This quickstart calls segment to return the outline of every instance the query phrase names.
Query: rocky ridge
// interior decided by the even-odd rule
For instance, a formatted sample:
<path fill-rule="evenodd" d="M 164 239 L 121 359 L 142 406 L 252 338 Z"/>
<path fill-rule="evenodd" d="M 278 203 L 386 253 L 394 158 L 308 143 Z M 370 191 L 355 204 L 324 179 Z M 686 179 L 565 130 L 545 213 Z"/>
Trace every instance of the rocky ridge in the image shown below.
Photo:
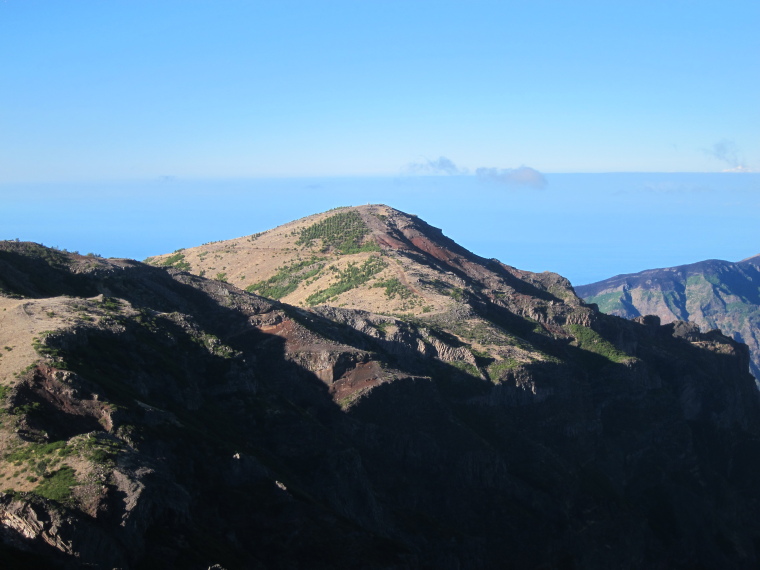
<path fill-rule="evenodd" d="M 695 323 L 704 331 L 719 329 L 725 334 L 749 346 L 751 357 L 750 369 L 756 379 L 760 379 L 760 256 L 756 256 L 734 263 L 718 260 L 711 260 L 670 268 L 647 270 L 639 273 L 622 275 L 592 284 L 576 287 L 576 291 L 588 302 L 597 304 L 603 312 L 631 319 L 646 314 L 656 315 L 665 323 L 681 320 Z"/>
<path fill-rule="evenodd" d="M 344 280 L 354 286 L 300 307 L 244 291 L 225 281 L 193 275 L 187 269 L 67 254 L 29 243 L 0 242 L 0 322 L 2 409 L 0 440 L 3 492 L 0 496 L 0 558 L 41 567 L 223 568 L 610 568 L 753 568 L 760 559 L 759 495 L 754 482 L 760 455 L 760 412 L 744 344 L 683 322 L 662 325 L 655 316 L 629 321 L 600 313 L 577 297 L 564 277 L 530 273 L 470 253 L 418 218 L 384 207 L 361 207 L 346 221 L 336 241 L 324 226 L 291 237 L 303 262 L 318 254 L 337 266 L 301 295 L 303 300 Z M 390 302 L 399 287 L 374 286 L 388 267 L 399 267 L 398 281 L 422 298 L 401 313 L 349 306 L 369 291 Z M 365 279 L 343 279 L 351 262 L 380 269 Z M 332 212 L 299 223 L 302 232 L 333 216 Z"/>

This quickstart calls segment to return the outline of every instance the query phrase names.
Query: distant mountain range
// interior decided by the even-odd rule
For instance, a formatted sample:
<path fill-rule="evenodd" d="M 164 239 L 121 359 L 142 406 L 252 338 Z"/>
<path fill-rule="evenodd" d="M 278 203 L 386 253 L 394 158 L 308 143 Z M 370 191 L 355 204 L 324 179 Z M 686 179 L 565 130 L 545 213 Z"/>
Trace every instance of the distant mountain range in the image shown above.
<path fill-rule="evenodd" d="M 656 315 L 665 323 L 681 320 L 695 323 L 704 331 L 719 329 L 725 334 L 749 346 L 751 354 L 751 373 L 760 381 L 760 254 L 735 263 L 718 260 L 710 260 L 669 268 L 646 270 L 639 273 L 620 275 L 596 283 L 574 287 L 576 293 L 588 302 L 597 304 L 600 310 L 606 313 L 631 319 L 643 315 Z"/>
<path fill-rule="evenodd" d="M 535 568 L 757 568 L 760 563 L 760 400 L 748 367 L 748 348 L 716 331 L 701 333 L 695 324 L 644 317 L 628 320 L 604 314 L 581 300 L 565 278 L 553 273 L 532 274 L 468 251 L 419 218 L 383 205 L 326 211 L 259 234 L 157 256 L 148 263 L 67 253 L 28 242 L 0 242 L 0 562 L 6 568 L 184 569 L 368 569 L 377 570 Z"/>

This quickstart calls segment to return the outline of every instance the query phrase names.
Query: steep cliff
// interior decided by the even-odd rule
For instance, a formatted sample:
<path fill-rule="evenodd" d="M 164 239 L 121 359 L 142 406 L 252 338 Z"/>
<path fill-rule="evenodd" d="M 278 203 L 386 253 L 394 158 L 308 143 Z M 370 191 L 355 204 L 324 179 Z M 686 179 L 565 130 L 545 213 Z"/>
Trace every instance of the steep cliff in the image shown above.
<path fill-rule="evenodd" d="M 319 233 L 297 246 L 318 249 L 329 272 L 317 291 L 345 282 L 355 285 L 304 308 L 282 303 L 177 269 L 66 254 L 28 243 L 2 242 L 0 250 L 0 376 L 2 388 L 0 531 L 0 560 L 32 560 L 41 567 L 150 568 L 416 568 L 754 568 L 760 560 L 760 524 L 755 476 L 760 462 L 760 410 L 744 346 L 716 332 L 704 334 L 688 323 L 661 324 L 653 316 L 630 321 L 600 313 L 580 300 L 562 276 L 524 272 L 468 252 L 419 219 L 385 207 L 352 209 L 371 230 L 327 245 Z M 366 291 L 396 301 L 400 290 L 381 271 L 393 266 L 398 281 L 422 299 L 405 312 L 373 312 L 350 305 Z M 383 269 L 357 280 L 345 275 L 354 254 Z"/>

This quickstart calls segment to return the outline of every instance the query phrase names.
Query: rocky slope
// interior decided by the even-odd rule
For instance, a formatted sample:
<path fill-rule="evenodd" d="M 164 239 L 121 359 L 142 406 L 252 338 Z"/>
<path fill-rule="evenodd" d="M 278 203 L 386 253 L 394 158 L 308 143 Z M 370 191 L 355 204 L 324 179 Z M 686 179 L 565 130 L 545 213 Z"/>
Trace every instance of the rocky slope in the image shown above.
<path fill-rule="evenodd" d="M 0 242 L 0 384 L 2 388 L 0 531 L 0 561 L 27 567 L 162 568 L 436 568 L 754 568 L 760 559 L 759 493 L 754 479 L 760 463 L 760 410 L 744 344 L 682 322 L 662 326 L 653 316 L 630 321 L 600 313 L 577 298 L 566 280 L 554 274 L 532 274 L 474 256 L 417 218 L 389 209 L 379 218 L 367 207 L 353 210 L 372 231 L 350 231 L 342 242 L 300 243 L 328 258 L 323 290 L 343 282 L 353 285 L 307 308 L 275 301 L 175 268 L 65 254 L 30 243 Z M 348 307 L 364 290 L 391 304 L 399 287 L 373 287 L 390 266 L 401 283 L 421 298 L 401 316 Z M 380 271 L 345 277 L 351 256 L 364 256 Z"/>
<path fill-rule="evenodd" d="M 663 324 L 679 320 L 694 322 L 704 331 L 719 329 L 725 334 L 749 346 L 751 357 L 751 373 L 760 380 L 760 256 L 755 256 L 736 263 L 717 260 L 711 260 L 670 268 L 649 270 L 633 274 L 621 275 L 596 283 L 576 287 L 576 292 L 588 302 L 597 304 L 602 312 L 628 318 L 650 314 L 659 316 Z"/>

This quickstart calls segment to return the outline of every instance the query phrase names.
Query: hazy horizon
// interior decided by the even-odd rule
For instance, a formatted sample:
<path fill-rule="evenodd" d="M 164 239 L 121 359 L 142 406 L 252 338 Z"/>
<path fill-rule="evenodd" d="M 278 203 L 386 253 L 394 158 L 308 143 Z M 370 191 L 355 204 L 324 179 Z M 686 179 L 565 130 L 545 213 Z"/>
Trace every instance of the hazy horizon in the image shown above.
<path fill-rule="evenodd" d="M 8 0 L 0 4 L 0 237 L 32 240 L 73 250 L 136 258 L 252 233 L 339 205 L 381 202 L 419 215 L 474 252 L 531 271 L 554 270 L 581 284 L 623 273 L 716 257 L 733 260 L 760 252 L 757 225 L 760 161 L 760 3 L 742 0 L 723 6 L 713 2 L 481 1 L 466 4 L 444 0 L 224 2 L 206 0 L 108 1 Z"/>
<path fill-rule="evenodd" d="M 339 206 L 381 203 L 419 216 L 471 251 L 525 270 L 558 272 L 577 286 L 623 273 L 684 264 L 714 258 L 735 261 L 760 253 L 760 226 L 754 223 L 760 203 L 760 174 L 619 173 L 611 174 L 545 174 L 545 185 L 537 187 L 474 176 L 434 176 L 211 180 L 165 180 L 95 183 L 3 185 L 5 218 L 1 238 L 30 240 L 65 249 L 140 260 L 149 256 L 259 232 L 293 220 Z"/>

